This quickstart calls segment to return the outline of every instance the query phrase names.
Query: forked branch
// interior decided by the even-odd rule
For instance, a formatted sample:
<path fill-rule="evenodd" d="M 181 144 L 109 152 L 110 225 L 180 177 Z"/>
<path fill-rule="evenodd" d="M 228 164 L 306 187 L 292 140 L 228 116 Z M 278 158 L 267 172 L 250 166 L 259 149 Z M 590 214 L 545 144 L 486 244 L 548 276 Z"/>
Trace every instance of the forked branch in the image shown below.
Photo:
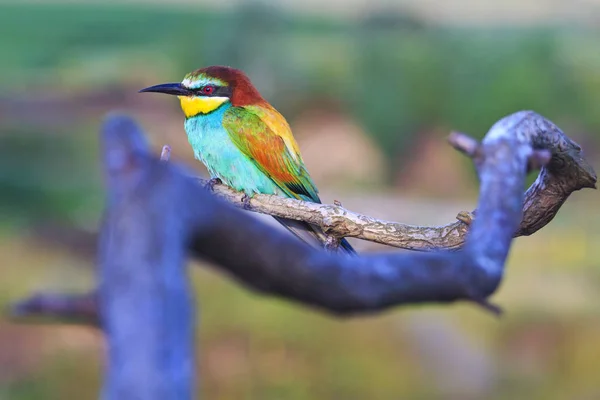
<path fill-rule="evenodd" d="M 200 179 L 201 184 L 211 188 L 215 194 L 240 208 L 270 215 L 309 222 L 322 227 L 327 234 L 337 237 L 352 237 L 410 250 L 458 249 L 464 244 L 472 214 L 464 212 L 457 213 L 457 221 L 441 226 L 418 226 L 383 220 L 353 212 L 335 204 L 318 204 L 268 195 L 257 194 L 249 201 L 243 202 L 244 195 L 222 184 L 209 184 L 207 180 Z M 549 223 L 572 192 L 585 188 L 595 188 L 596 176 L 591 166 L 584 158 L 580 146 L 569 138 L 554 124 L 537 113 L 523 110 L 500 121 L 491 129 L 495 132 L 508 129 L 527 140 L 533 149 L 546 151 L 535 152 L 528 162 L 527 170 L 541 169 L 539 177 L 525 193 L 523 217 L 514 237 L 530 235 Z M 483 162 L 482 148 L 478 141 L 460 133 L 452 133 L 448 139 L 451 145 L 473 159 L 476 164 Z"/>

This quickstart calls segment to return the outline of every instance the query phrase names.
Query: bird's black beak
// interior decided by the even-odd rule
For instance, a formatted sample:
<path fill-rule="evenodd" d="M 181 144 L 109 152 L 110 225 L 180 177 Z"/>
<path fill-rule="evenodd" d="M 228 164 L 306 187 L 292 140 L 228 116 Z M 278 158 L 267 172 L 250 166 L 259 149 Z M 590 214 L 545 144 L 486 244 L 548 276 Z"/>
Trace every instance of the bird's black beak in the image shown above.
<path fill-rule="evenodd" d="M 146 92 L 150 92 L 161 93 L 180 96 L 189 96 L 191 93 L 190 89 L 186 88 L 180 83 L 168 83 L 164 84 L 160 84 L 145 88 L 139 91 L 139 93 Z"/>

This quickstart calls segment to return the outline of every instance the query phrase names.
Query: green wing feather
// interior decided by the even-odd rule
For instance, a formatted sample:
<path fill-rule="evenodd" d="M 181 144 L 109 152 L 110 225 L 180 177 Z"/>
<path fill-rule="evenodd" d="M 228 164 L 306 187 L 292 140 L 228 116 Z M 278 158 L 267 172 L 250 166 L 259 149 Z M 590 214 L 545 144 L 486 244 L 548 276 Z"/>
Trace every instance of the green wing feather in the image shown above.
<path fill-rule="evenodd" d="M 265 174 L 289 197 L 320 203 L 317 188 L 308 173 L 299 154 L 292 155 L 282 136 L 272 130 L 259 114 L 261 109 L 243 107 L 232 107 L 225 112 L 223 120 L 223 125 L 235 145 Z M 281 115 L 270 113 L 271 118 L 281 118 L 283 122 L 275 121 L 274 125 L 289 130 L 287 124 Z M 291 136 L 292 132 L 285 132 Z"/>

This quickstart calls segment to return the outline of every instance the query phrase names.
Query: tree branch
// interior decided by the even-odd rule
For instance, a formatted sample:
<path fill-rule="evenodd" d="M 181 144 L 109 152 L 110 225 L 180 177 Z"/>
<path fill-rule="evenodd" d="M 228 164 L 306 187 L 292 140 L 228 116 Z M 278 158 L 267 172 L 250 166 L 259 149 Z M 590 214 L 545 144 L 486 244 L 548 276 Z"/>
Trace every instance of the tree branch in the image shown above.
<path fill-rule="evenodd" d="M 464 243 L 473 213 L 459 212 L 456 221 L 442 226 L 417 226 L 381 220 L 347 210 L 340 205 L 318 204 L 276 196 L 257 194 L 249 201 L 243 202 L 244 194 L 221 184 L 210 185 L 215 194 L 239 208 L 265 214 L 308 222 L 322 227 L 327 234 L 334 237 L 352 237 L 405 249 L 426 251 L 437 249 L 459 249 Z M 494 125 L 494 129 L 510 129 L 517 134 L 526 137 L 533 149 L 545 151 L 535 151 L 527 166 L 528 170 L 542 168 L 538 178 L 525 194 L 523 218 L 514 236 L 530 235 L 549 223 L 572 192 L 585 188 L 595 188 L 596 174 L 584 158 L 580 146 L 570 139 L 554 124 L 537 113 L 530 111 L 521 111 L 505 118 Z M 477 141 L 463 134 L 454 133 L 449 136 L 450 144 L 473 159 L 476 164 L 482 163 L 481 147 Z M 199 179 L 202 185 L 208 185 L 208 181 Z M 502 128 L 507 123 L 514 124 Z"/>
<path fill-rule="evenodd" d="M 32 322 L 36 320 L 31 317 L 42 318 L 41 322 L 55 321 L 61 323 L 70 322 L 80 324 L 88 324 L 94 326 L 99 324 L 97 308 L 97 298 L 95 293 L 69 295 L 57 293 L 39 293 L 13 305 L 10 312 L 12 317 L 18 321 L 25 322 Z"/>

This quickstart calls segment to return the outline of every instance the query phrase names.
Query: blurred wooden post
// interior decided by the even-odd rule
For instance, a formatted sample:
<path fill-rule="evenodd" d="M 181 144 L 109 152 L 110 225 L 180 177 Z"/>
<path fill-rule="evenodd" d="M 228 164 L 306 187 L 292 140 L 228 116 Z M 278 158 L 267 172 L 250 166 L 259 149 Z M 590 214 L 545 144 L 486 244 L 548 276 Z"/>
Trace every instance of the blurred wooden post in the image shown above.
<path fill-rule="evenodd" d="M 178 209 L 177 200 L 162 194 L 161 185 L 167 187 L 172 184 L 149 160 L 150 150 L 142 134 L 131 120 L 124 117 L 112 116 L 107 119 L 102 132 L 104 161 L 108 198 L 99 244 L 99 303 L 101 324 L 105 332 L 108 344 L 108 362 L 102 396 L 105 400 L 145 400 L 192 399 L 194 383 L 193 307 L 185 269 L 186 243 L 182 214 Z"/>

